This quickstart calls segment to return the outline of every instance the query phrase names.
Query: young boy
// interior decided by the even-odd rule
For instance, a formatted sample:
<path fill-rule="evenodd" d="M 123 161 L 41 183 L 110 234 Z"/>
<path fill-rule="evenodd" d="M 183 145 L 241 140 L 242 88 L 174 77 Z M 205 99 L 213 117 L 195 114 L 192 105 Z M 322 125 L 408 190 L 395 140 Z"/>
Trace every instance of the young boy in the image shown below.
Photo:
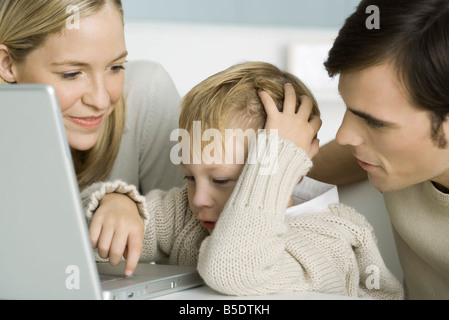
<path fill-rule="evenodd" d="M 293 189 L 311 167 L 311 159 L 318 151 L 316 135 L 321 123 L 317 106 L 312 94 L 297 78 L 267 63 L 249 62 L 234 66 L 203 81 L 189 92 L 182 100 L 179 131 L 173 135 L 181 141 L 172 154 L 172 161 L 180 163 L 187 180 L 185 188 L 166 191 L 154 190 L 142 199 L 132 187 L 120 182 L 92 186 L 83 193 L 88 212 L 88 218 L 92 217 L 103 195 L 110 192 L 126 193 L 136 200 L 145 219 L 145 229 L 141 261 L 159 261 L 166 259 L 172 264 L 196 266 L 207 285 L 222 293 L 232 295 L 258 295 L 294 291 L 313 291 L 378 299 L 403 299 L 402 287 L 386 267 L 378 250 L 372 228 L 362 216 L 347 206 L 336 203 L 318 212 L 296 213 L 292 197 Z M 296 103 L 286 103 L 296 98 Z M 284 98 L 286 109 L 282 111 Z M 285 212 L 289 205 L 289 217 Z"/>

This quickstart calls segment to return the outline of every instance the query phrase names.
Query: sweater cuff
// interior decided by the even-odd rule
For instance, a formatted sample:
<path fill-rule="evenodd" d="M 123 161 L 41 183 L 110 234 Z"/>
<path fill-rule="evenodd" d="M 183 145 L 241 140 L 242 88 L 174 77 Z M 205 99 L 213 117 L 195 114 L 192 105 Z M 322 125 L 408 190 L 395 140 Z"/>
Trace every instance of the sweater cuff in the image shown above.
<path fill-rule="evenodd" d="M 146 225 L 149 216 L 145 197 L 142 196 L 134 185 L 130 185 L 120 180 L 117 180 L 113 182 L 102 182 L 96 183 L 87 188 L 83 190 L 82 194 L 87 195 L 81 198 L 85 199 L 83 204 L 86 211 L 86 217 L 89 221 L 92 219 L 93 215 L 98 208 L 100 204 L 100 202 L 106 194 L 116 193 L 125 195 L 132 199 L 136 204 L 140 215 Z"/>

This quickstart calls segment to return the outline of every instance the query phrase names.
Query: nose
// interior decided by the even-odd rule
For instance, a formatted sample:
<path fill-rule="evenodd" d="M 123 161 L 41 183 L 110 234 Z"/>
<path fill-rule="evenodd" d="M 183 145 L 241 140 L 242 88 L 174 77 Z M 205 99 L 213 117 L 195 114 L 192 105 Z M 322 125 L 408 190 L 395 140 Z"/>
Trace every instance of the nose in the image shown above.
<path fill-rule="evenodd" d="M 208 208 L 212 208 L 214 203 L 213 200 L 211 192 L 211 188 L 201 183 L 197 183 L 193 192 L 192 203 L 195 207 L 199 209 L 199 212 L 203 211 L 200 209 Z"/>
<path fill-rule="evenodd" d="M 345 145 L 358 146 L 363 143 L 363 138 L 360 133 L 360 129 L 354 115 L 350 111 L 346 111 L 341 125 L 337 133 L 336 138 L 337 143 L 341 145 Z"/>
<path fill-rule="evenodd" d="M 98 76 L 100 77 L 93 78 L 90 84 L 90 87 L 84 96 L 83 102 L 87 105 L 98 110 L 104 110 L 108 108 L 110 104 L 110 98 L 105 81 L 104 77 Z"/>

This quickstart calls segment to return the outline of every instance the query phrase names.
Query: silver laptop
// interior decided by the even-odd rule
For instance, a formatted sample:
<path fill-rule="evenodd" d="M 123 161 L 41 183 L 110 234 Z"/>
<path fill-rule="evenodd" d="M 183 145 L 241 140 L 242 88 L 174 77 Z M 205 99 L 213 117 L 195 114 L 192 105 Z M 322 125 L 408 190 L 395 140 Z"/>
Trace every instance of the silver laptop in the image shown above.
<path fill-rule="evenodd" d="M 195 268 L 152 264 L 139 264 L 132 277 L 124 277 L 124 264 L 112 268 L 108 263 L 97 264 L 94 259 L 73 166 L 56 95 L 53 87 L 45 85 L 6 85 L 0 88 L 0 299 L 145 299 L 201 285 L 202 281 Z"/>

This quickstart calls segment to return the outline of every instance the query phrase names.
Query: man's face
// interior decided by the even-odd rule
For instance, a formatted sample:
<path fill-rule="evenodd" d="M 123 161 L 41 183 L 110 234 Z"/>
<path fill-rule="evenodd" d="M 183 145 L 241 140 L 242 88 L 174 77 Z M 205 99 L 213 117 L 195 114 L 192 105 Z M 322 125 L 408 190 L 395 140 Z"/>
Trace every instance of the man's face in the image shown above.
<path fill-rule="evenodd" d="M 343 121 L 336 138 L 339 144 L 352 146 L 354 155 L 363 169 L 367 171 L 371 183 L 379 190 L 383 192 L 402 189 L 424 181 L 430 180 L 449 189 L 449 148 L 440 149 L 431 138 L 431 121 L 429 111 L 419 110 L 411 104 L 405 91 L 397 78 L 395 69 L 389 64 L 381 64 L 361 71 L 344 73 L 340 77 L 339 90 L 347 108 Z M 443 125 L 444 134 L 449 138 L 449 125 L 447 120 Z"/>

